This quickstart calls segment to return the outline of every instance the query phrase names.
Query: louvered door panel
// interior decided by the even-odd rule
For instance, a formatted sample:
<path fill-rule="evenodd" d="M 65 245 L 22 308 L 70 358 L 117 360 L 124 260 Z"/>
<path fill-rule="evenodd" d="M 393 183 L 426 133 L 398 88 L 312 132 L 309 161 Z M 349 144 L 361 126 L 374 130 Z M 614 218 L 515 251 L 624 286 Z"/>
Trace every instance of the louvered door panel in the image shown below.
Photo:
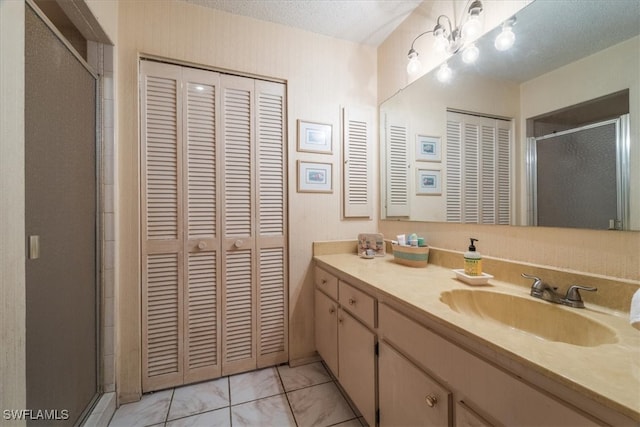
<path fill-rule="evenodd" d="M 223 154 L 222 189 L 223 222 L 221 231 L 223 235 L 222 246 L 224 253 L 222 265 L 223 271 L 223 315 L 224 321 L 222 350 L 223 354 L 222 371 L 224 376 L 256 368 L 256 277 L 253 259 L 255 255 L 255 194 L 253 190 L 255 181 L 254 146 L 254 82 L 250 79 L 231 76 L 221 76 L 222 104 L 222 150 Z"/>
<path fill-rule="evenodd" d="M 409 196 L 408 159 L 408 147 L 407 128 L 403 125 L 396 125 L 388 123 L 386 132 L 387 134 L 387 175 L 386 190 L 387 194 L 386 199 L 386 214 L 388 217 L 399 216 L 410 216 Z"/>
<path fill-rule="evenodd" d="M 259 291 L 260 299 L 258 308 L 259 312 L 259 355 L 261 364 L 266 365 L 285 362 L 285 357 L 287 348 L 286 335 L 286 326 L 287 322 L 286 315 L 285 268 L 284 248 L 269 248 L 260 250 L 259 261 Z"/>
<path fill-rule="evenodd" d="M 150 391 L 182 384 L 184 351 L 182 339 L 183 300 L 182 255 L 182 164 L 182 124 L 180 68 L 145 62 L 141 63 L 141 183 L 142 213 L 141 217 L 142 243 L 142 328 L 143 390 Z"/>
<path fill-rule="evenodd" d="M 496 202 L 497 198 L 496 177 L 496 127 L 481 125 L 480 128 L 480 202 L 481 209 L 480 216 L 480 222 L 484 224 L 496 224 Z"/>
<path fill-rule="evenodd" d="M 497 218 L 497 224 L 507 225 L 511 223 L 511 149 L 512 133 L 510 128 L 510 124 L 503 123 L 499 125 L 497 133 L 497 153 L 496 157 L 497 163 Z"/>
<path fill-rule="evenodd" d="M 180 331 L 182 327 L 182 299 L 179 291 L 181 286 L 179 275 L 179 265 L 178 254 L 152 254 L 147 257 L 143 321 L 145 325 L 143 337 L 143 349 L 144 353 L 143 364 L 144 375 L 143 384 L 147 390 L 159 389 L 182 382 L 182 347 Z"/>
<path fill-rule="evenodd" d="M 252 203 L 251 182 L 252 172 L 251 168 L 252 122 L 251 111 L 252 93 L 251 89 L 240 89 L 225 87 L 223 96 L 224 132 L 224 202 L 225 216 L 224 233 L 226 237 L 243 237 L 250 236 L 252 232 Z"/>
<path fill-rule="evenodd" d="M 148 76 L 146 80 L 146 114 L 144 118 L 146 126 L 146 200 L 147 236 L 149 240 L 178 239 L 178 189 L 177 110 L 177 82 L 173 79 Z"/>
<path fill-rule="evenodd" d="M 286 180 L 285 85 L 272 82 L 256 81 L 256 155 L 256 183 L 258 190 L 256 197 L 257 221 L 256 253 L 258 257 L 257 266 L 257 366 L 262 367 L 286 362 L 288 358 L 288 346 L 287 333 L 288 329 L 286 285 L 287 281 L 286 220 Z"/>
<path fill-rule="evenodd" d="M 216 252 L 210 252 L 192 253 L 188 254 L 188 270 L 187 277 L 188 283 L 186 296 L 185 323 L 185 348 L 186 352 L 185 363 L 185 382 L 199 381 L 220 376 L 219 349 L 219 318 Z"/>
<path fill-rule="evenodd" d="M 370 218 L 372 214 L 370 163 L 369 147 L 371 139 L 371 112 L 367 109 L 351 107 L 343 109 L 343 139 L 344 159 L 343 182 L 344 190 L 343 195 L 344 217 L 363 217 Z"/>
<path fill-rule="evenodd" d="M 255 294 L 252 273 L 252 254 L 250 250 L 239 250 L 235 249 L 226 252 L 225 261 L 225 290 L 224 313 L 223 374 L 227 375 L 256 367 L 255 346 Z"/>
<path fill-rule="evenodd" d="M 215 113 L 216 107 L 216 86 L 199 83 L 188 82 L 186 94 L 187 139 L 188 219 L 188 235 L 190 239 L 201 237 L 214 237 L 216 233 L 216 139 Z"/>
<path fill-rule="evenodd" d="M 185 213 L 186 225 L 184 247 L 187 252 L 186 270 L 184 343 L 185 347 L 185 383 L 215 378 L 221 375 L 220 350 L 220 326 L 219 267 L 219 247 L 218 226 L 219 222 L 217 184 L 217 150 L 218 137 L 216 119 L 219 109 L 219 73 L 183 68 L 185 133 L 184 137 L 186 194 Z"/>
<path fill-rule="evenodd" d="M 284 135 L 284 94 L 267 92 L 267 89 L 283 89 L 282 85 L 260 82 L 262 87 L 257 92 L 257 157 L 259 178 L 257 182 L 258 188 L 258 220 L 260 236 L 284 236 L 285 224 L 285 176 L 286 178 Z"/>
<path fill-rule="evenodd" d="M 463 181 L 463 203 L 462 208 L 463 222 L 468 223 L 478 223 L 480 218 L 479 199 L 480 194 L 479 181 L 479 137 L 480 131 L 477 125 L 468 123 L 464 123 L 463 128 L 462 151 L 462 163 L 464 168 Z"/>
<path fill-rule="evenodd" d="M 446 159 L 446 216 L 447 222 L 462 222 L 462 125 L 459 121 L 452 119 L 447 119 L 447 126 L 446 149 L 447 152 Z"/>

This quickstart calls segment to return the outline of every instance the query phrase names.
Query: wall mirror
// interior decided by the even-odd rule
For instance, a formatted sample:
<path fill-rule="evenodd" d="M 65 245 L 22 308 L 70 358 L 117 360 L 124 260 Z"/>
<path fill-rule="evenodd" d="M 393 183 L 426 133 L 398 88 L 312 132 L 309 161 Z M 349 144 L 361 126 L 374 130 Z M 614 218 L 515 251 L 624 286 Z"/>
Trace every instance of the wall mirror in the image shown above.
<path fill-rule="evenodd" d="M 538 225 L 581 228 L 640 230 L 640 1 L 630 0 L 611 2 L 559 0 L 555 1 L 536 0 L 516 13 L 516 41 L 511 51 L 497 51 L 493 44 L 500 27 L 488 32 L 477 41 L 481 57 L 472 65 L 463 63 L 460 52 L 447 59 L 454 76 L 448 83 L 440 83 L 436 76 L 437 68 L 419 78 L 380 105 L 381 181 L 381 219 L 521 225 Z M 581 163 L 584 151 L 575 149 L 583 145 L 574 141 L 551 150 L 537 152 L 559 138 L 549 139 L 550 135 L 585 129 L 600 123 L 611 124 L 611 132 L 591 132 L 587 139 L 596 147 L 589 155 L 602 156 L 601 141 L 605 136 L 611 148 L 605 157 L 613 163 L 602 175 L 598 168 L 603 161 Z M 571 200 L 579 212 L 562 216 L 568 210 L 551 201 L 556 219 L 551 220 L 542 210 L 548 189 L 565 192 L 555 195 L 556 200 Z M 465 152 L 465 129 L 491 136 L 492 143 L 472 155 Z M 591 222 L 575 216 L 605 202 L 613 206 Z M 585 171 L 587 179 L 561 191 L 559 183 L 576 176 L 575 170 Z M 477 171 L 477 175 L 459 178 L 450 173 L 458 168 Z M 594 186 L 609 179 L 601 193 L 616 195 L 600 200 Z M 561 151 L 566 157 L 551 166 L 546 159 L 558 159 Z M 493 159 L 490 166 L 485 166 L 484 157 Z M 431 184 L 438 191 L 424 191 Z M 457 146 L 451 142 L 460 139 Z"/>

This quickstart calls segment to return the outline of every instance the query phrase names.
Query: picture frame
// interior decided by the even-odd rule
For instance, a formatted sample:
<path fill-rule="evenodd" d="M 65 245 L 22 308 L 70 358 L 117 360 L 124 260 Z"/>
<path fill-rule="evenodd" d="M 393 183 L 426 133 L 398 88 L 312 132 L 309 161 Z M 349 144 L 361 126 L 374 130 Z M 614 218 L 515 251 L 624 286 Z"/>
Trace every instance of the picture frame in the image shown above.
<path fill-rule="evenodd" d="M 298 124 L 298 141 L 297 150 L 300 152 L 308 152 L 326 154 L 332 154 L 333 149 L 332 144 L 332 125 L 320 123 L 305 121 L 299 119 L 297 122 Z"/>
<path fill-rule="evenodd" d="M 300 193 L 308 192 L 309 193 L 333 193 L 332 180 L 332 164 L 328 163 L 310 162 L 298 160 L 297 164 L 298 168 L 298 182 L 297 191 Z"/>
<path fill-rule="evenodd" d="M 416 134 L 416 161 L 420 161 L 441 162 L 441 138 L 439 137 L 429 136 L 420 134 Z"/>
<path fill-rule="evenodd" d="M 422 169 L 416 169 L 416 195 L 442 195 L 442 174 L 440 170 Z"/>

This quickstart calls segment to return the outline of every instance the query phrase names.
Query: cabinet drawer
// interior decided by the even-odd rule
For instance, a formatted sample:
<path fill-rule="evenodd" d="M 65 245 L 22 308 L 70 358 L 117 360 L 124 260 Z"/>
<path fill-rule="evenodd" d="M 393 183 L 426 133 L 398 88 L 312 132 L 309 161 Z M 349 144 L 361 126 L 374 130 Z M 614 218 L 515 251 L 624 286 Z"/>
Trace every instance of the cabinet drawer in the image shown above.
<path fill-rule="evenodd" d="M 367 294 L 340 280 L 339 283 L 339 302 L 344 308 L 371 328 L 375 328 L 375 299 Z"/>
<path fill-rule="evenodd" d="M 324 292 L 336 301 L 338 298 L 338 279 L 333 275 L 322 269 L 318 267 L 315 267 L 315 286 Z"/>

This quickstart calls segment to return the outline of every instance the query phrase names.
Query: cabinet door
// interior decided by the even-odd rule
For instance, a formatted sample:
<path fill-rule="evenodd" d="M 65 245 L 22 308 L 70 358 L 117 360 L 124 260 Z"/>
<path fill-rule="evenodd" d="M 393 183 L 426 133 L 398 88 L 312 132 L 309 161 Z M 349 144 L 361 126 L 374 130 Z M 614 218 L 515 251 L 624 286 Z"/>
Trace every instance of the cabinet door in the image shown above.
<path fill-rule="evenodd" d="M 370 426 L 376 426 L 375 417 L 375 335 L 348 313 L 340 309 L 338 316 L 338 347 L 339 381 L 351 399 L 355 404 Z"/>
<path fill-rule="evenodd" d="M 425 373 L 410 362 L 382 340 L 380 343 L 378 365 L 379 385 L 380 427 L 389 426 L 449 426 L 451 418 L 451 394 Z"/>
<path fill-rule="evenodd" d="M 334 375 L 338 376 L 338 355 L 337 304 L 324 294 L 316 289 L 315 292 L 315 339 L 316 349 Z"/>
<path fill-rule="evenodd" d="M 460 401 L 455 403 L 455 427 L 492 427 L 492 425 L 478 414 L 466 405 L 463 401 Z"/>

